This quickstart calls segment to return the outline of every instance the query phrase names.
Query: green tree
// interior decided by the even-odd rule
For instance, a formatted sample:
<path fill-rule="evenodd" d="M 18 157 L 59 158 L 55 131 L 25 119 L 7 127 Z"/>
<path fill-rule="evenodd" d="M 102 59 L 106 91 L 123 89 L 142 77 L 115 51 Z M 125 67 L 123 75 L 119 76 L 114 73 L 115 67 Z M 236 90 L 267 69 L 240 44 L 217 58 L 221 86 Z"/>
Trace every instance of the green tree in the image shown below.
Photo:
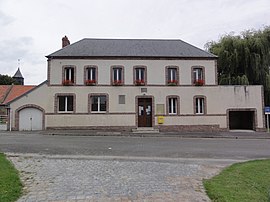
<path fill-rule="evenodd" d="M 7 75 L 1 75 L 0 73 L 0 85 L 8 85 L 15 84 L 16 85 L 17 84 L 15 80 L 11 77 Z"/>
<path fill-rule="evenodd" d="M 265 101 L 266 105 L 270 105 L 270 26 L 264 28 L 260 30 L 251 30 L 245 31 L 238 35 L 230 34 L 222 36 L 219 41 L 215 42 L 216 41 L 208 42 L 205 47 L 208 51 L 218 56 L 218 66 L 219 84 L 224 85 L 264 85 Z"/>

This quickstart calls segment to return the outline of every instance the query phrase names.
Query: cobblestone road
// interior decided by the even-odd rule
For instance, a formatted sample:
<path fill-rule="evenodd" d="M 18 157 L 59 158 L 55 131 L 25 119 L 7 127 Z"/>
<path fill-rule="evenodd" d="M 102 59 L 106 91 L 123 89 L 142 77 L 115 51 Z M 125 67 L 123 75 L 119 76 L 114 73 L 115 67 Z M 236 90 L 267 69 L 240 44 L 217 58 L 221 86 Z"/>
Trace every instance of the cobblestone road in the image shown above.
<path fill-rule="evenodd" d="M 20 172 L 22 180 L 24 184 L 24 194 L 17 202 L 46 201 L 128 201 L 194 201 L 209 201 L 204 191 L 202 184 L 202 179 L 213 176 L 229 163 L 221 164 L 208 164 L 185 161 L 175 160 L 168 161 L 164 160 L 128 159 L 101 159 L 81 158 L 73 156 L 64 156 L 66 157 L 52 156 L 8 154 L 9 158 Z"/>

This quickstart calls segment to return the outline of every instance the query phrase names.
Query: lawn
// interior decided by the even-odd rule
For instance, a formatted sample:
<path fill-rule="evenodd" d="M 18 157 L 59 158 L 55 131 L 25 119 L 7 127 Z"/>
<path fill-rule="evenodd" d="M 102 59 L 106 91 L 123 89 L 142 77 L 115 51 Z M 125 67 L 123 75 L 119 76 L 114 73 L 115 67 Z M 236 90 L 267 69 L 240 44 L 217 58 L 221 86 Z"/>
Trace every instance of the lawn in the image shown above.
<path fill-rule="evenodd" d="M 5 155 L 0 153 L 0 202 L 12 202 L 17 200 L 20 196 L 22 192 L 22 184 L 19 178 L 18 172 L 17 171 L 11 163 L 6 159 Z"/>
<path fill-rule="evenodd" d="M 218 175 L 208 180 L 203 181 L 204 186 L 209 197 L 212 201 L 219 202 L 242 202 L 246 201 L 259 202 L 270 202 L 270 160 L 256 160 L 242 163 L 238 163 L 231 166 L 225 169 Z"/>

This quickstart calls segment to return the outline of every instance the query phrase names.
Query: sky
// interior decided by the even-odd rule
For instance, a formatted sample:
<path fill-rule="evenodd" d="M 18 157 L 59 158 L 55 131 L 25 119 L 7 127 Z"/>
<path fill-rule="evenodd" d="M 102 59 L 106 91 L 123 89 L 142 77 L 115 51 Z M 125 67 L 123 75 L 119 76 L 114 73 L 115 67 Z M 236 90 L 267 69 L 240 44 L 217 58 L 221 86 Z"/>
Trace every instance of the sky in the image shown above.
<path fill-rule="evenodd" d="M 47 74 L 47 59 L 45 56 L 61 49 L 62 43 L 61 39 L 66 35 L 69 39 L 71 44 L 84 38 L 104 38 L 169 39 L 180 39 L 198 47 L 204 50 L 204 45 L 210 41 L 217 41 L 221 36 L 231 33 L 239 34 L 243 31 L 251 29 L 262 29 L 266 26 L 270 26 L 270 0 L 75 0 L 0 0 L 0 74 L 13 76 L 19 66 L 25 81 L 25 85 L 37 85 L 46 80 Z"/>

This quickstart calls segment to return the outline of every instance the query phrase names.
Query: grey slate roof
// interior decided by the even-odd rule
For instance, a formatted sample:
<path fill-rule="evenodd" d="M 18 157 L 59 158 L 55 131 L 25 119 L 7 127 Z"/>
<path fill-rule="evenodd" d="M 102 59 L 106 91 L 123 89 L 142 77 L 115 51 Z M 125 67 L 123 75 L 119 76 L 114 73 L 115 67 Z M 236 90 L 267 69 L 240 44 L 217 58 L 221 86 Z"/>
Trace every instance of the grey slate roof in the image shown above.
<path fill-rule="evenodd" d="M 21 73 L 19 67 L 18 69 L 13 77 L 14 78 L 23 78 L 22 74 Z"/>
<path fill-rule="evenodd" d="M 216 58 L 217 56 L 202 50 L 181 40 L 168 40 L 146 39 L 92 39 L 86 38 L 65 47 L 45 57 L 51 58 L 74 57 L 149 57 L 182 58 Z"/>

